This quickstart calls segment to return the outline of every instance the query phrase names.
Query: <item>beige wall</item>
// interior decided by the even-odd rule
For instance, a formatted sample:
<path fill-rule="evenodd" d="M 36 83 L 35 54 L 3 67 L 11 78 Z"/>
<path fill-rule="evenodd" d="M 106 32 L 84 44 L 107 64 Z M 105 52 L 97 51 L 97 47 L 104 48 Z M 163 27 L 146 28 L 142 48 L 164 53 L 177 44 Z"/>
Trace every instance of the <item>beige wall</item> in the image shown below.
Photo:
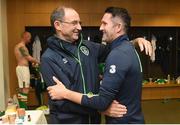
<path fill-rule="evenodd" d="M 121 0 L 7 0 L 8 32 L 9 65 L 9 72 L 11 72 L 10 77 L 10 88 L 11 94 L 15 93 L 15 89 L 17 86 L 17 79 L 15 74 L 15 70 L 16 64 L 13 49 L 15 45 L 19 40 L 20 33 L 24 30 L 25 26 L 49 26 L 49 16 L 52 10 L 59 5 L 71 6 L 76 9 L 79 13 L 84 26 L 97 26 L 100 24 L 100 20 L 106 7 L 111 6 L 117 6 L 124 7 L 128 9 L 133 18 L 132 23 L 133 26 L 180 26 L 180 1 L 178 0 Z"/>
<path fill-rule="evenodd" d="M 6 1 L 4 0 L 0 0 L 0 110 L 4 110 L 6 105 L 6 101 L 9 95 L 9 91 L 8 86 L 9 80 L 8 65 L 9 67 L 8 60 L 8 51 L 7 51 L 8 46 L 7 42 L 8 44 L 7 37 L 7 28 L 6 11 Z"/>

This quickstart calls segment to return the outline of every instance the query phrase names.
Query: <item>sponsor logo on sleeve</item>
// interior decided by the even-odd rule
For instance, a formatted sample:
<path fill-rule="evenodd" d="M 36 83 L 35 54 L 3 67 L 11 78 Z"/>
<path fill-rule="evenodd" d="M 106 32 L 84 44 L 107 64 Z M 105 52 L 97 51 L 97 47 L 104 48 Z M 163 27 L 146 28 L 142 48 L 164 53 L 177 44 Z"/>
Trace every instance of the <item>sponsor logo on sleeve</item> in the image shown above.
<path fill-rule="evenodd" d="M 69 61 L 65 58 L 62 59 L 62 60 L 64 63 L 65 64 Z"/>

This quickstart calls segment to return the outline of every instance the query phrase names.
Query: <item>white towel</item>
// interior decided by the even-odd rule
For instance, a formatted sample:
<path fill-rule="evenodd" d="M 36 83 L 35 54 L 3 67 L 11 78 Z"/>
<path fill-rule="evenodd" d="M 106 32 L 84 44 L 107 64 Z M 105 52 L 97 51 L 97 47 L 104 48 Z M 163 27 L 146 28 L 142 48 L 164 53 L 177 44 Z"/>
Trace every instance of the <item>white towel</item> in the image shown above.
<path fill-rule="evenodd" d="M 41 47 L 41 43 L 39 38 L 37 34 L 35 37 L 35 40 L 33 44 L 33 57 L 39 61 L 40 63 L 40 56 L 42 48 Z"/>
<path fill-rule="evenodd" d="M 152 54 L 150 58 L 153 63 L 155 61 L 155 57 L 156 43 L 157 39 L 156 38 L 153 34 L 151 39 L 152 49 Z"/>

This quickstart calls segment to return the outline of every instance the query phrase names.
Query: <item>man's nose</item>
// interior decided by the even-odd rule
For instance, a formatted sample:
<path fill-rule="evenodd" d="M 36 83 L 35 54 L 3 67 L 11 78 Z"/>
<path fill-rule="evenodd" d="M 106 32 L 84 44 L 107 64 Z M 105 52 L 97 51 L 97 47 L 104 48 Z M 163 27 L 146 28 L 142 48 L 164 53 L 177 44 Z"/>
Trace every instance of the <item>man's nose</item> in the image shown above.
<path fill-rule="evenodd" d="M 80 30 L 82 30 L 82 28 L 79 22 L 77 25 L 77 29 Z"/>
<path fill-rule="evenodd" d="M 101 25 L 99 29 L 101 32 L 103 30 L 103 26 Z"/>

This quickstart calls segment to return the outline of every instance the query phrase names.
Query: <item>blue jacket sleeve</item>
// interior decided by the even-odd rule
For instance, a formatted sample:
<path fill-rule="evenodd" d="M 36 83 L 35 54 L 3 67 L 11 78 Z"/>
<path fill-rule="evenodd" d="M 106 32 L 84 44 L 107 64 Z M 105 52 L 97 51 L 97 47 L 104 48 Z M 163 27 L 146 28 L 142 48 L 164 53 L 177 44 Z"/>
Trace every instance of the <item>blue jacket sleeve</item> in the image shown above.
<path fill-rule="evenodd" d="M 47 86 L 51 86 L 55 84 L 54 83 L 52 77 L 54 76 L 56 77 L 64 83 L 67 88 L 69 88 L 71 84 L 70 81 L 67 76 L 63 71 L 60 65 L 55 63 L 57 62 L 53 59 L 48 57 L 42 57 L 41 60 L 41 72 L 44 80 Z M 63 111 L 61 112 L 66 112 L 86 114 L 94 114 L 95 112 L 95 110 L 86 108 L 86 107 L 76 104 L 67 100 L 51 100 L 49 96 L 49 104 L 57 108 L 54 110 Z"/>
<path fill-rule="evenodd" d="M 88 43 L 91 47 L 92 49 L 93 47 L 93 51 L 92 51 L 96 56 L 97 54 L 98 61 L 99 63 L 103 62 L 104 63 L 106 58 L 110 51 L 110 45 L 106 45 L 98 43 L 92 42 L 87 42 L 87 45 Z"/>
<path fill-rule="evenodd" d="M 106 110 L 111 103 L 116 97 L 117 94 L 120 90 L 120 86 L 122 85 L 123 81 L 125 78 L 126 74 L 128 71 L 130 67 L 130 61 L 131 63 L 130 57 L 127 56 L 126 53 L 120 52 L 114 52 L 110 53 L 106 60 L 105 70 L 103 79 L 102 83 L 100 87 L 99 95 L 98 96 L 94 96 L 90 98 L 89 97 L 85 95 L 83 96 L 81 104 L 85 106 L 86 106 L 102 111 Z"/>

